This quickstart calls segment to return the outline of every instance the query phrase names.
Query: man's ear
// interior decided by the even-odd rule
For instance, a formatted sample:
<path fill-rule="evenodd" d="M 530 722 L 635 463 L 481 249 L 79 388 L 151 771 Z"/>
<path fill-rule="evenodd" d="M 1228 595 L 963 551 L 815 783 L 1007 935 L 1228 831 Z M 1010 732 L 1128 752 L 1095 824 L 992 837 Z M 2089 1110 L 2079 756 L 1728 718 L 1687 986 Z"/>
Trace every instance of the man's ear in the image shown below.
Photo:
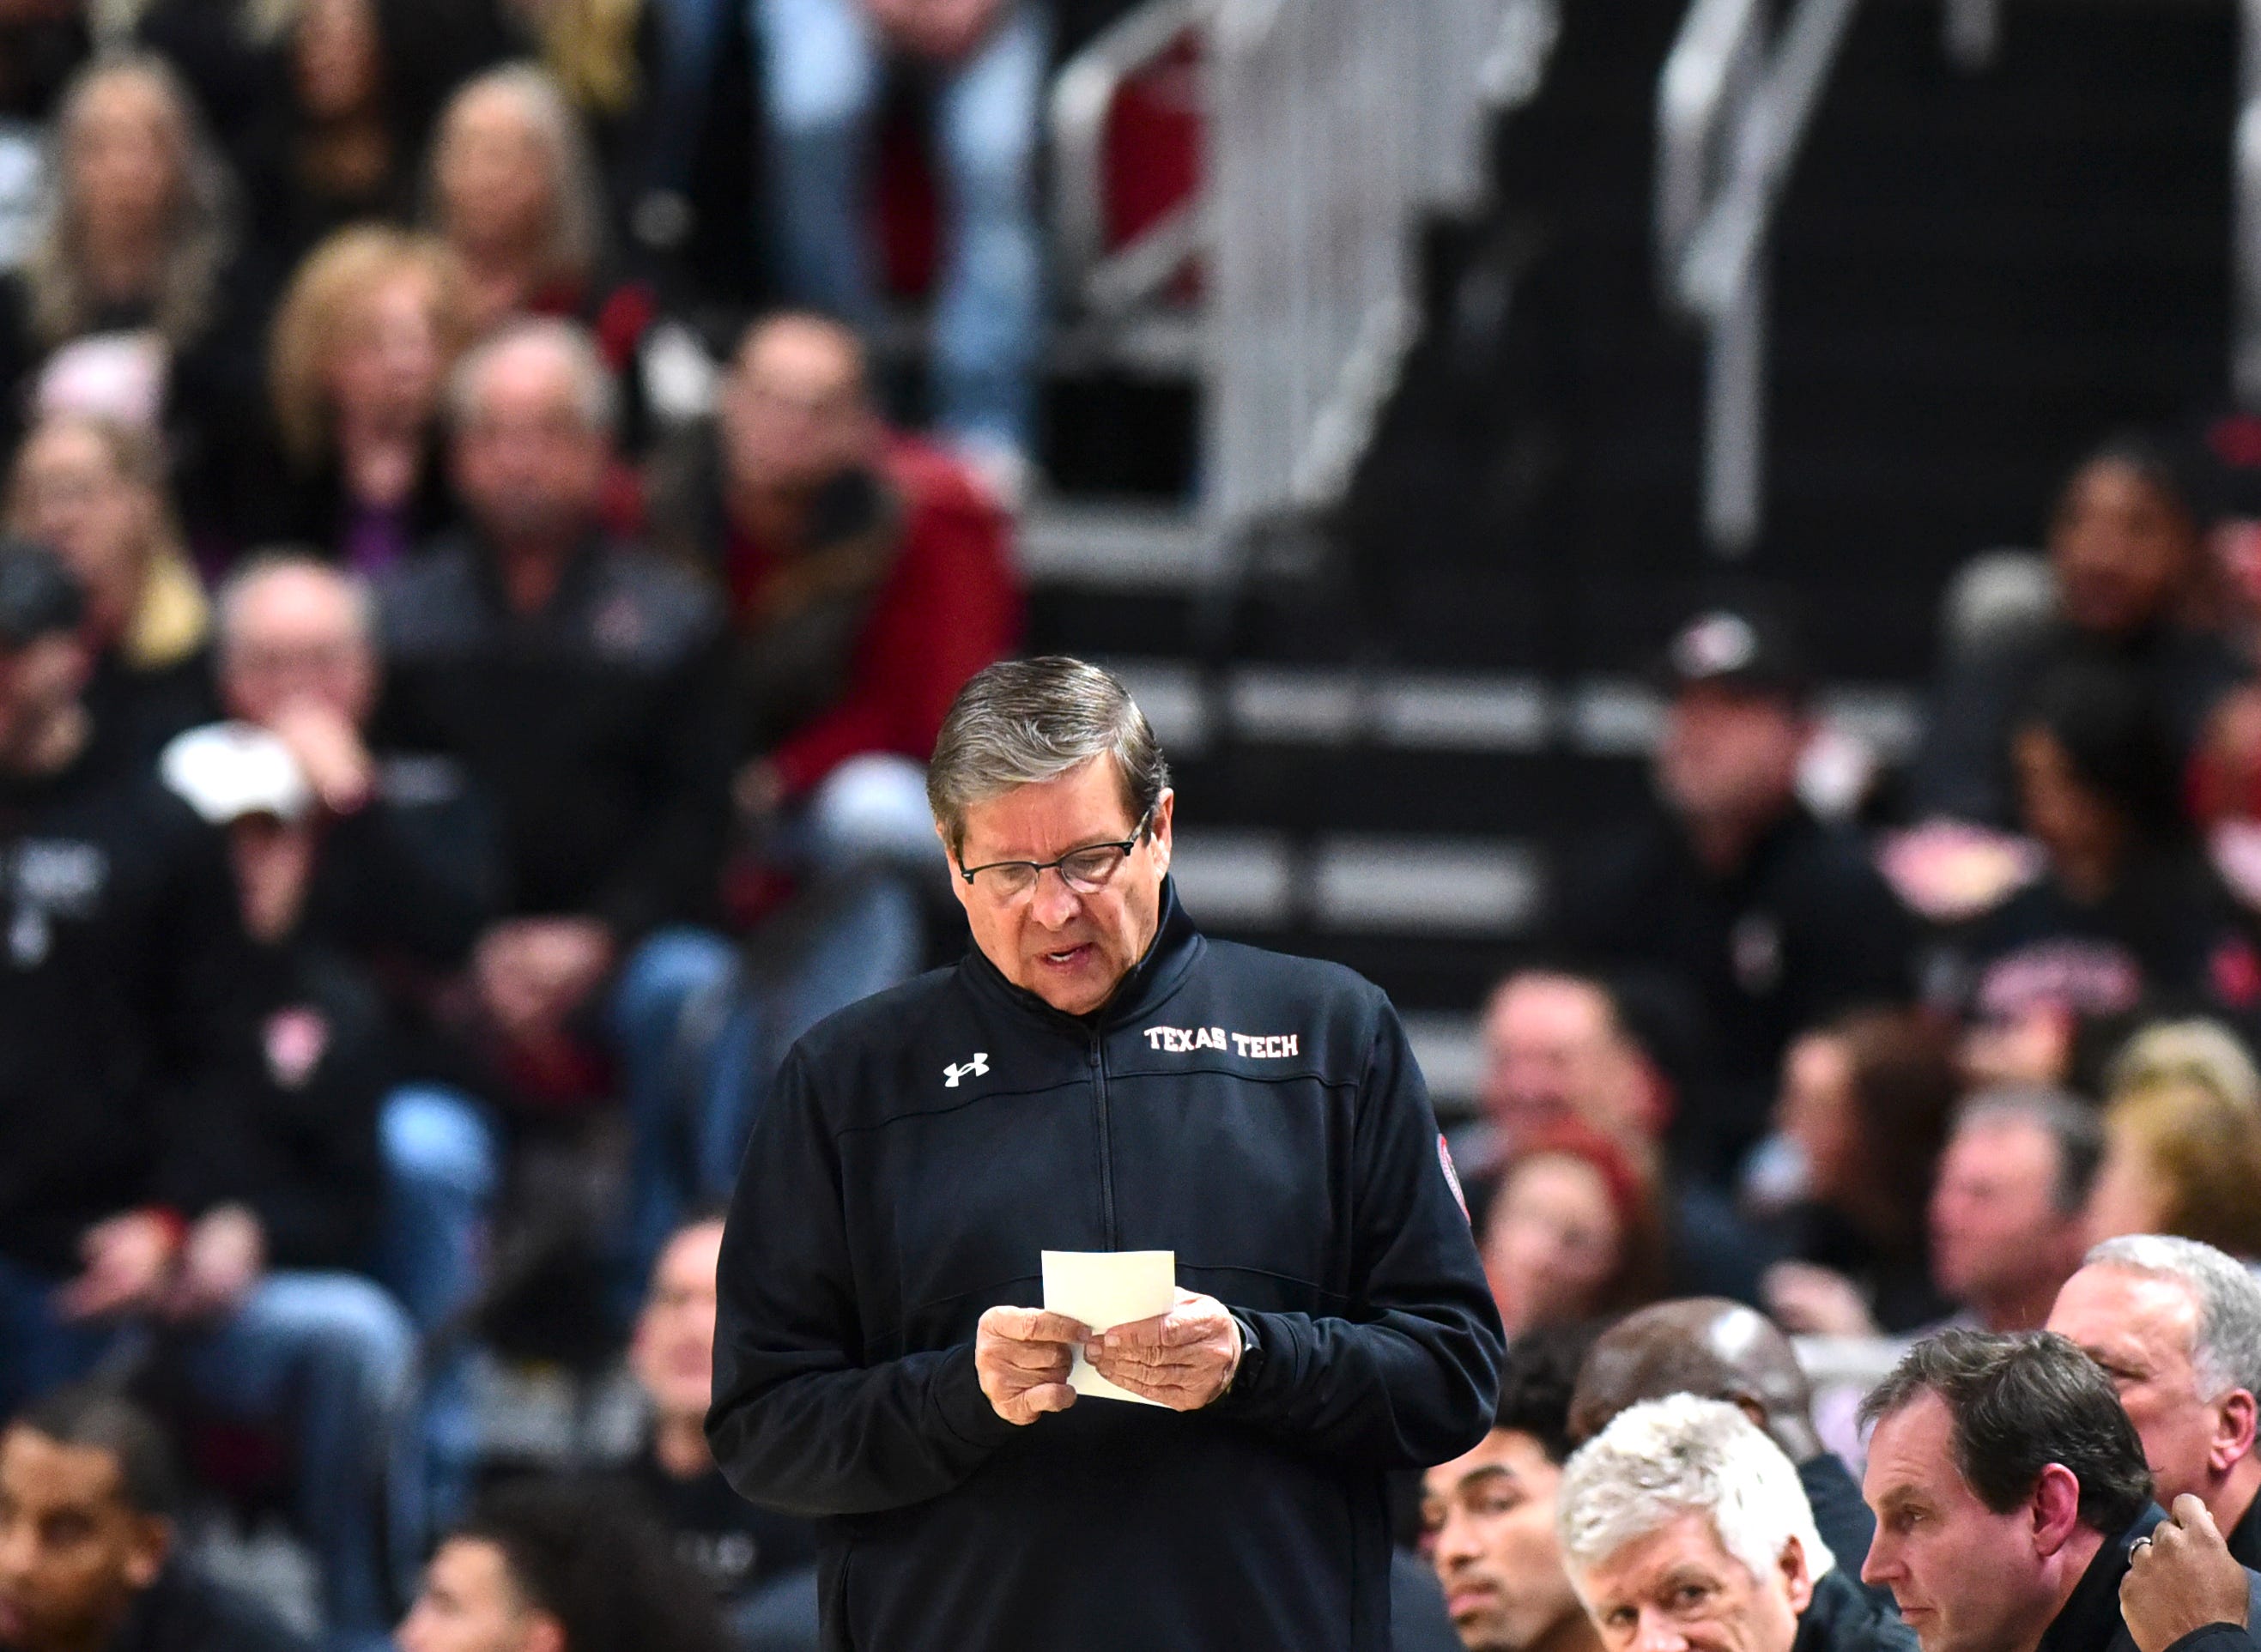
<path fill-rule="evenodd" d="M 1813 1581 L 1801 1541 L 1793 1535 L 1786 1541 L 1778 1563 L 1784 1595 L 1793 1616 L 1801 1616 L 1812 1601 L 1813 1591 Z"/>
<path fill-rule="evenodd" d="M 175 1529 L 172 1521 L 163 1517 L 133 1513 L 128 1515 L 132 1528 L 123 1569 L 126 1581 L 137 1594 L 153 1586 L 164 1569 L 175 1541 Z"/>
<path fill-rule="evenodd" d="M 2051 1463 L 2044 1467 L 2028 1499 L 2028 1508 L 2036 1554 L 2044 1558 L 2053 1556 L 2071 1540 L 2079 1525 L 2080 1487 L 2077 1477 L 2062 1464 Z"/>
<path fill-rule="evenodd" d="M 2232 1390 L 2215 1403 L 2213 1434 L 2209 1446 L 2208 1465 L 2218 1473 L 2226 1472 L 2254 1450 L 2257 1434 L 2257 1418 L 2261 1416 L 2261 1407 L 2251 1391 L 2241 1388 Z"/>
<path fill-rule="evenodd" d="M 1150 829 L 1161 869 L 1166 874 L 1170 865 L 1174 841 L 1172 831 L 1174 803 L 1174 790 L 1166 787 L 1157 798 Z"/>

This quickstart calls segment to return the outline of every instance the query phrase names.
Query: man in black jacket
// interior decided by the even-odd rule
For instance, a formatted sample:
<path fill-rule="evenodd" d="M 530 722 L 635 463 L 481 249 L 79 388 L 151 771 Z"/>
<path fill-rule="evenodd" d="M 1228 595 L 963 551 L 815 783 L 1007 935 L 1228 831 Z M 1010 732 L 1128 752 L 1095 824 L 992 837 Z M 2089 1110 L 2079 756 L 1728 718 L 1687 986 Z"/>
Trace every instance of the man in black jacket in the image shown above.
<path fill-rule="evenodd" d="M 242 1420 L 292 1427 L 303 1520 L 322 1563 L 328 1611 L 341 1648 L 379 1633 L 389 1615 L 378 1509 L 393 1426 L 413 1386 L 413 1335 L 398 1306 L 374 1284 L 341 1269 L 372 1237 L 351 1212 L 373 1206 L 374 1141 L 348 1142 L 306 1085 L 329 1049 L 328 1031 L 298 1012 L 244 935 L 224 840 L 151 773 L 121 773 L 103 762 L 80 693 L 87 667 L 77 591 L 54 557 L 33 547 L 0 546 L 0 1403 L 11 1405 L 85 1372 L 135 1330 L 154 1331 L 200 1403 Z"/>
<path fill-rule="evenodd" d="M 1618 1414 L 1639 1403 L 1683 1391 L 1734 1405 L 1792 1461 L 1818 1527 L 1848 1575 L 1858 1577 L 1875 1525 L 1845 1464 L 1822 1444 L 1812 1416 L 1812 1387 L 1788 1340 L 1773 1323 L 1746 1305 L 1721 1298 L 1691 1298 L 1660 1304 L 1633 1312 L 1603 1334 L 1585 1359 L 1570 1405 L 1568 1425 L 1572 1440 L 1582 1441 L 1597 1435 Z"/>
<path fill-rule="evenodd" d="M 176 1486 L 169 1454 L 154 1422 L 131 1403 L 97 1389 L 59 1390 L 19 1415 L 0 1436 L 0 1645 L 11 1652 L 305 1652 L 305 1643 L 247 1595 L 205 1576 L 176 1553 Z"/>
<path fill-rule="evenodd" d="M 1168 884 L 1174 798 L 1150 726 L 1113 677 L 1057 657 L 993 667 L 972 680 L 950 712 L 930 774 L 930 798 L 976 947 L 963 963 L 879 996 L 823 1023 L 793 1048 L 749 1147 L 723 1245 L 712 1443 L 731 1483 L 757 1501 L 824 1519 L 819 1555 L 828 1644 L 907 1651 L 1042 1646 L 1066 1632 L 1095 1650 L 1267 1647 L 1379 1652 L 1388 1645 L 1389 1546 L 1383 1473 L 1454 1457 L 1485 1434 L 1504 1342 L 1450 1168 L 1400 1023 L 1379 991 L 1339 969 L 1203 940 Z M 1103 1334 L 1041 1306 L 1040 1251 L 1174 1251 L 1176 1306 Z M 1080 1395 L 1076 1352 L 1101 1376 L 1154 1405 Z"/>
<path fill-rule="evenodd" d="M 1917 1343 L 1863 1405 L 1863 1422 L 1874 1424 L 1863 1491 L 1878 1521 L 1863 1580 L 1889 1586 L 1927 1652 L 1976 1652 L 2036 1646 L 2042 1652 L 2164 1652 L 2169 1641 L 2130 1632 L 2170 1613 L 2122 1613 L 2132 1555 L 2163 1527 L 2141 1441 L 2103 1370 L 2067 1339 L 2051 1333 L 1996 1334 L 1951 1329 Z M 2245 1573 L 2243 1592 L 2231 1577 L 2227 1603 L 2177 1627 L 2171 1642 L 2184 1652 L 2251 1652 L 2244 1624 L 2261 1621 L 2261 1578 Z M 2203 1506 L 2186 1498 L 2182 1506 L 2202 1520 Z M 2204 1592 L 2179 1590 L 2186 1604 Z"/>
<path fill-rule="evenodd" d="M 1891 1606 L 1877 1601 L 1847 1575 L 1818 1531 L 1795 1470 L 1784 1453 L 1734 1405 L 1683 1392 L 1633 1405 L 1577 1452 L 1565 1468 L 1557 1500 L 1557 1524 L 1567 1563 L 1608 1652 L 1678 1643 L 1745 1652 L 1916 1652 L 1915 1638 Z"/>

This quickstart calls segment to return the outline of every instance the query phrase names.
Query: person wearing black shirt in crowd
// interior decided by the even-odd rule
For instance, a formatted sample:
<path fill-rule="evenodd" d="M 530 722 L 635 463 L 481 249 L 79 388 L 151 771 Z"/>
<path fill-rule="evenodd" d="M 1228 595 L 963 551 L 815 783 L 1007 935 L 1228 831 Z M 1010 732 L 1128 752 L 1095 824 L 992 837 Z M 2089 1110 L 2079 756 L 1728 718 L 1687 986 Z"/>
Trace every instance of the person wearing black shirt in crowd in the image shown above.
<path fill-rule="evenodd" d="M 1670 1138 L 1678 1168 L 1689 1176 L 1726 1180 L 1763 1129 L 1782 1051 L 1798 1031 L 1862 1002 L 1906 1000 L 1911 990 L 1912 926 L 1855 839 L 1811 815 L 1796 790 L 1799 761 L 1811 733 L 1805 674 L 1787 631 L 1762 616 L 1723 610 L 1701 615 L 1680 632 L 1666 659 L 1673 692 L 1655 763 L 1662 810 L 1572 863 L 1551 919 L 1556 942 L 1568 954 L 1611 968 L 1616 978 L 1669 1005 L 1698 1043 Z"/>
<path fill-rule="evenodd" d="M 81 692 L 87 671 L 81 594 L 54 556 L 32 546 L 0 546 L 0 1402 L 11 1403 L 90 1370 L 136 1327 L 152 1329 L 197 1405 L 264 1426 L 288 1420 L 300 1469 L 298 1515 L 318 1553 L 336 1647 L 364 1645 L 386 1616 L 378 1507 L 393 1425 L 412 1391 L 413 1333 L 398 1306 L 373 1283 L 335 1269 L 370 1237 L 354 1233 L 354 1201 L 327 1190 L 307 1198 L 302 1174 L 323 1181 L 340 1168 L 319 1152 L 320 1169 L 290 1168 L 301 1127 L 327 1141 L 328 1124 L 305 1117 L 301 1083 L 324 1050 L 244 934 L 224 840 L 154 776 L 106 769 Z"/>
<path fill-rule="evenodd" d="M 453 381 L 456 478 L 471 526 L 391 571 L 379 588 L 388 684 L 378 730 L 391 749 L 452 758 L 497 808 L 503 862 L 502 917 L 478 941 L 472 962 L 480 1005 L 519 1093 L 553 1098 L 587 1095 L 595 1086 L 583 1034 L 606 983 L 651 932 L 693 919 L 712 903 L 725 821 L 720 712 L 714 688 L 721 633 L 715 604 L 688 576 L 603 538 L 596 524 L 617 403 L 614 384 L 586 333 L 567 322 L 533 319 L 507 325 L 465 356 Z"/>
<path fill-rule="evenodd" d="M 96 1388 L 58 1390 L 16 1417 L 0 1437 L 0 1646 L 11 1652 L 305 1652 L 305 1643 L 253 1598 L 205 1575 L 176 1552 L 177 1479 L 169 1451 L 154 1422 L 133 1403 Z"/>
<path fill-rule="evenodd" d="M 811 1522 L 758 1508 L 734 1492 L 716 1466 L 703 1430 L 710 1398 L 716 1308 L 715 1278 L 724 1222 L 720 1212 L 696 1218 L 676 1230 L 661 1252 L 629 1346 L 629 1365 L 652 1410 L 652 1432 L 631 1470 L 632 1481 L 674 1540 L 678 1555 L 711 1583 L 716 1598 L 733 1623 L 742 1652 L 814 1652 L 818 1635 L 815 1528 Z"/>

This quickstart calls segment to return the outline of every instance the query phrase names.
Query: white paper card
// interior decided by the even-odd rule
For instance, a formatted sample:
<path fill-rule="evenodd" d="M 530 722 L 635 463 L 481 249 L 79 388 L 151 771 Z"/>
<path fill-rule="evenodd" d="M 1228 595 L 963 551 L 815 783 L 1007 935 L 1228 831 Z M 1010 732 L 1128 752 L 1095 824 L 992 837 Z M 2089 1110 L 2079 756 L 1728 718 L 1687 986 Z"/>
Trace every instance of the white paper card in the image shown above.
<path fill-rule="evenodd" d="M 1044 1250 L 1041 1254 L 1044 1309 L 1069 1316 L 1097 1333 L 1166 1312 L 1175 1303 L 1174 1252 L 1165 1250 L 1102 1253 Z M 1130 1392 L 1111 1383 L 1088 1364 L 1080 1347 L 1075 1352 L 1068 1384 L 1080 1395 L 1158 1405 L 1161 1403 Z"/>

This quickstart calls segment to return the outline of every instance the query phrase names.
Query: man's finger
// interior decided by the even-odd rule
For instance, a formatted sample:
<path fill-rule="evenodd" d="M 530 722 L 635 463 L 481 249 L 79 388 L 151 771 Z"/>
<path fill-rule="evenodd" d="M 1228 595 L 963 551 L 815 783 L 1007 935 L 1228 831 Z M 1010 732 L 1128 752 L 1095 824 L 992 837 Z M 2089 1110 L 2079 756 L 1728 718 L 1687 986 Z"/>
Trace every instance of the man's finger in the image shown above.
<path fill-rule="evenodd" d="M 1021 1342 L 1007 1341 L 995 1349 L 994 1356 L 1005 1369 L 1023 1373 L 1066 1375 L 1072 1362 L 1069 1355 L 1057 1344 L 1047 1342 Z"/>
<path fill-rule="evenodd" d="M 2198 1496 L 2186 1492 L 2175 1498 L 2171 1512 L 2174 1522 L 2186 1531 L 2202 1534 L 2217 1544 L 2223 1541 L 2209 1509 Z"/>
<path fill-rule="evenodd" d="M 981 1326 L 992 1334 L 1010 1341 L 1071 1344 L 1083 1340 L 1089 1333 L 1080 1323 L 1066 1316 L 1041 1309 L 1001 1306 L 991 1310 L 982 1317 Z"/>
<path fill-rule="evenodd" d="M 1020 1398 L 1022 1402 L 1032 1413 L 1042 1414 L 1063 1412 L 1073 1405 L 1078 1397 L 1076 1391 L 1063 1382 L 1041 1385 L 1026 1391 Z"/>

